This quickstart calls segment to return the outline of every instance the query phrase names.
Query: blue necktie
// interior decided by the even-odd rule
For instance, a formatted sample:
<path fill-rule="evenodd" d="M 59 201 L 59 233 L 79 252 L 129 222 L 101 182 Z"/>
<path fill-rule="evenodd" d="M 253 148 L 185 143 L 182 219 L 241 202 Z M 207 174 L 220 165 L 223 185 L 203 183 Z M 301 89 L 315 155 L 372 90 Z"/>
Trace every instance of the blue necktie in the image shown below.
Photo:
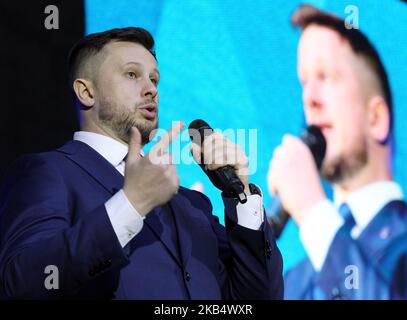
<path fill-rule="evenodd" d="M 349 206 L 345 203 L 343 203 L 339 208 L 339 210 L 338 210 L 341 216 L 343 217 L 344 221 L 344 228 L 345 226 L 347 230 L 350 231 L 356 223 L 353 216 Z"/>

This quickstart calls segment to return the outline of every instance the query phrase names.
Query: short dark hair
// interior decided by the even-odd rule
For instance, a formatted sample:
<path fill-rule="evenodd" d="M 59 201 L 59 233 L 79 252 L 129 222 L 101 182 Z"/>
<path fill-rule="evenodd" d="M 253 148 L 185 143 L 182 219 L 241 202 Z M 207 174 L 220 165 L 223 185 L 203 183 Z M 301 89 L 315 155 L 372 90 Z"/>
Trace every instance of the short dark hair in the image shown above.
<path fill-rule="evenodd" d="M 369 66 L 376 75 L 378 79 L 384 95 L 384 98 L 389 109 L 390 121 L 389 133 L 386 139 L 383 143 L 387 143 L 388 141 L 393 139 L 393 110 L 391 90 L 385 68 L 376 50 L 367 37 L 362 32 L 357 29 L 350 29 L 346 28 L 345 21 L 334 15 L 324 12 L 313 6 L 309 5 L 303 4 L 291 15 L 291 22 L 293 26 L 300 27 L 303 31 L 312 24 L 322 26 L 338 32 L 343 39 L 347 40 L 355 54 L 359 55 L 365 59 Z"/>
<path fill-rule="evenodd" d="M 154 40 L 151 34 L 146 29 L 135 27 L 128 27 L 126 28 L 117 28 L 98 33 L 91 34 L 81 39 L 74 45 L 70 51 L 68 59 L 68 71 L 70 84 L 72 84 L 76 78 L 80 69 L 87 60 L 102 50 L 104 46 L 111 42 L 123 41 L 136 43 L 141 45 L 149 51 L 154 57 L 156 60 L 156 55 L 154 49 Z"/>

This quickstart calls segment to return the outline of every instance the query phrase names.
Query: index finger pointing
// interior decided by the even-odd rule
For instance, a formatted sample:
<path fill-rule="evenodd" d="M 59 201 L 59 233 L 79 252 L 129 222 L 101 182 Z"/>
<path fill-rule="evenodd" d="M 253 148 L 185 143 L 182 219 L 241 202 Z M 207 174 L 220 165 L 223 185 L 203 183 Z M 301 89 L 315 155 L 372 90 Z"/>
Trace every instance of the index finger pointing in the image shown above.
<path fill-rule="evenodd" d="M 159 152 L 161 155 L 165 153 L 165 149 L 166 151 L 176 136 L 184 129 L 185 125 L 182 121 L 178 121 L 173 125 L 171 129 L 168 130 L 152 148 Z"/>

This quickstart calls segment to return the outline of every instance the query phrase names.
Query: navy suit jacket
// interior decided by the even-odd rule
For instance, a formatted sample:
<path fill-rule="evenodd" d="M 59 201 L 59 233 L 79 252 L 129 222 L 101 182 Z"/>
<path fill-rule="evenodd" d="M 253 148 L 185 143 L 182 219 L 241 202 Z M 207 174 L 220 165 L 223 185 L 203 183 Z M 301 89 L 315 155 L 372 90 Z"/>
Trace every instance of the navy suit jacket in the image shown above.
<path fill-rule="evenodd" d="M 183 188 L 166 204 L 155 209 L 145 217 L 143 228 L 123 249 L 110 222 L 104 203 L 123 187 L 124 178 L 109 162 L 87 145 L 78 141 L 70 141 L 58 150 L 40 154 L 27 155 L 20 158 L 12 165 L 1 189 L 0 198 L 0 289 L 3 298 L 43 299 L 60 298 L 147 299 L 277 299 L 283 298 L 282 259 L 268 224 L 264 223 L 259 231 L 247 229 L 236 223 L 236 199 L 225 199 L 226 228 L 219 224 L 217 218 L 212 215 L 212 207 L 208 198 L 200 193 Z M 47 289 L 45 285 L 46 278 L 51 275 L 46 272 L 46 266 L 56 266 L 58 270 L 58 289 Z"/>
<path fill-rule="evenodd" d="M 285 298 L 290 299 L 407 299 L 407 203 L 400 201 L 392 201 L 381 210 L 368 225 L 357 239 L 352 239 L 349 234 L 343 228 L 338 231 L 330 247 L 324 264 L 320 272 L 316 273 L 308 258 L 302 261 L 285 275 Z"/>

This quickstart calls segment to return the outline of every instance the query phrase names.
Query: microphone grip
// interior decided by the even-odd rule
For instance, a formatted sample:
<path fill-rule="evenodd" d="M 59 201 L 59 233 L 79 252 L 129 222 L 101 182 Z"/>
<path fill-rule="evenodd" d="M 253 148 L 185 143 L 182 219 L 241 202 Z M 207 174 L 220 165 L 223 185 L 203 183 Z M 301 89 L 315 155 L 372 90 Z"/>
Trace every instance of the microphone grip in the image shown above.
<path fill-rule="evenodd" d="M 316 125 L 311 125 L 306 128 L 301 135 L 300 138 L 309 148 L 312 154 L 314 160 L 319 171 L 326 152 L 326 141 L 320 129 Z M 276 238 L 279 238 L 284 228 L 290 217 L 289 213 L 285 211 L 282 205 L 279 197 L 277 196 L 273 202 L 271 210 L 272 212 L 268 219 L 269 223 L 273 230 Z"/>
<path fill-rule="evenodd" d="M 202 169 L 206 174 L 214 185 L 214 186 L 223 191 L 224 196 L 236 197 L 242 204 L 247 202 L 247 196 L 245 193 L 244 186 L 232 167 L 228 165 L 211 171 L 206 169 L 205 167 L 203 154 L 201 154 L 201 163 L 199 164 Z M 204 121 L 199 119 L 192 122 L 189 127 L 189 134 L 192 142 L 202 147 L 205 138 L 213 133 L 213 129 Z"/>

